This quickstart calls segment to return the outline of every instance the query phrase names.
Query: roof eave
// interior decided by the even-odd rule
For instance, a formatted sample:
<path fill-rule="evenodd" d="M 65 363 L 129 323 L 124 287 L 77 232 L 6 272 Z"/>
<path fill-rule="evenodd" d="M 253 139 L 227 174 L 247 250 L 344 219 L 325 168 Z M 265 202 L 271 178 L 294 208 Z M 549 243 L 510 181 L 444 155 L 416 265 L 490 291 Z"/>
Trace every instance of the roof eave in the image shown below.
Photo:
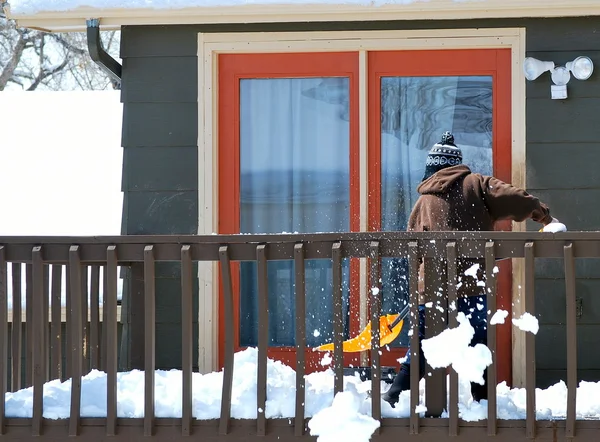
<path fill-rule="evenodd" d="M 530 0 L 526 2 L 519 0 L 498 0 L 476 1 L 431 0 L 427 2 L 416 2 L 409 4 L 391 4 L 379 7 L 344 4 L 330 4 L 322 3 L 309 6 L 293 4 L 269 5 L 254 5 L 211 7 L 196 7 L 176 9 L 102 8 L 81 7 L 68 11 L 47 11 L 29 15 L 13 13 L 7 8 L 7 16 L 16 20 L 19 26 L 57 32 L 85 31 L 87 18 L 100 18 L 103 30 L 117 29 L 125 25 L 175 25 L 229 23 L 248 23 L 358 21 L 403 20 L 445 20 L 497 18 L 600 16 L 600 2 L 596 0 Z"/>

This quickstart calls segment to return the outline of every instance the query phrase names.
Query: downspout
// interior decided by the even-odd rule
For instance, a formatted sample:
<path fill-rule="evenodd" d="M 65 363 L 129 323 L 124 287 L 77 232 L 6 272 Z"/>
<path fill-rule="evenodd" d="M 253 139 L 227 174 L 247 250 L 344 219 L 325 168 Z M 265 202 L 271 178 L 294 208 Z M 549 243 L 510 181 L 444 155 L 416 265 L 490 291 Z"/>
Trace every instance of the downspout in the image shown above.
<path fill-rule="evenodd" d="M 100 36 L 99 19 L 86 19 L 87 31 L 87 36 L 88 48 L 91 59 L 115 82 L 120 86 L 121 80 L 122 66 L 104 50 Z"/>

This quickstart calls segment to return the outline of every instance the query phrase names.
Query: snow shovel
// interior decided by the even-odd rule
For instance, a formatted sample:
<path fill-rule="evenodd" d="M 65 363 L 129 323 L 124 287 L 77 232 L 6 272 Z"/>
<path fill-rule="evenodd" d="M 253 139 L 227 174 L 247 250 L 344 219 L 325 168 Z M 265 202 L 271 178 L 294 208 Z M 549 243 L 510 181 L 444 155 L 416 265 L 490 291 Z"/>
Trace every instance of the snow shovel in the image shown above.
<path fill-rule="evenodd" d="M 396 339 L 402 329 L 404 319 L 407 317 L 410 310 L 408 305 L 398 314 L 389 314 L 380 317 L 380 346 L 384 346 L 390 343 Z M 371 349 L 371 322 L 369 322 L 359 335 L 349 340 L 343 342 L 343 352 L 348 353 L 359 352 Z M 328 343 L 318 347 L 314 350 L 321 351 L 334 351 L 334 343 Z"/>

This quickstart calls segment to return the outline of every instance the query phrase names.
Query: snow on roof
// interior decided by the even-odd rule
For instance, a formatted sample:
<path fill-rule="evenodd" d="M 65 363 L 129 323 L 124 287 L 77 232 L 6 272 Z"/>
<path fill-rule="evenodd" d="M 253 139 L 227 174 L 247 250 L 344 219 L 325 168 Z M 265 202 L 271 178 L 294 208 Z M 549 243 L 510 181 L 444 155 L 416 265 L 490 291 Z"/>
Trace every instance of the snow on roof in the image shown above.
<path fill-rule="evenodd" d="M 427 2 L 430 0 L 10 0 L 11 13 L 18 14 L 33 14 L 41 12 L 62 12 L 74 10 L 80 7 L 104 9 L 118 8 L 129 9 L 143 8 L 148 9 L 168 9 L 191 8 L 229 7 L 253 5 L 304 5 L 339 4 L 365 6 L 404 5 Z M 455 2 L 484 1 L 486 0 L 449 0 Z"/>

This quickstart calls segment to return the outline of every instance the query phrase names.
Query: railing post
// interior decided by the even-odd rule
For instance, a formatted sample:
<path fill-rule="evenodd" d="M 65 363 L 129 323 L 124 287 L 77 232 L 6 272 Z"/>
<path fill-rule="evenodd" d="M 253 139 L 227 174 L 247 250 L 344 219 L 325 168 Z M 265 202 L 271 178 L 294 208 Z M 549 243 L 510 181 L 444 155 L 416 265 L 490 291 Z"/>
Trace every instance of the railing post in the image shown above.
<path fill-rule="evenodd" d="M 535 389 L 536 385 L 535 346 L 535 335 L 526 331 L 525 346 L 526 405 L 526 437 L 532 439 L 536 438 L 536 408 Z M 525 269 L 525 311 L 535 317 L 535 267 L 534 242 L 527 242 L 524 249 Z"/>
<path fill-rule="evenodd" d="M 44 267 L 41 247 L 35 246 L 32 251 L 32 281 L 33 285 L 32 289 L 33 307 L 33 322 L 29 328 L 32 332 L 33 358 L 32 364 L 33 370 L 33 402 L 32 425 L 32 436 L 40 436 L 42 432 L 43 404 L 43 388 L 45 379 L 44 370 L 45 363 L 44 358 L 45 354 L 44 347 L 44 329 L 47 324 L 44 324 L 44 316 L 43 311 L 45 303 L 43 301 L 44 292 L 43 285 L 44 279 L 43 277 Z"/>
<path fill-rule="evenodd" d="M 567 336 L 566 340 L 567 348 L 567 405 L 566 428 L 565 436 L 573 439 L 576 435 L 576 404 L 578 379 L 577 370 L 577 359 L 578 355 L 577 344 L 577 317 L 576 294 L 576 278 L 574 252 L 574 248 L 572 242 L 564 247 L 564 261 L 565 277 L 566 299 L 566 332 Z"/>
<path fill-rule="evenodd" d="M 432 308 L 427 308 L 425 315 L 425 338 L 430 338 L 438 335 L 446 329 L 446 321 L 444 316 L 447 309 L 447 300 L 444 294 L 447 292 L 446 267 L 444 262 L 439 258 L 424 258 L 425 268 L 425 302 L 433 302 Z M 426 362 L 425 390 L 427 411 L 426 414 L 429 417 L 440 417 L 446 407 L 446 369 L 434 369 Z M 438 306 L 442 307 L 443 313 L 436 308 Z"/>
<path fill-rule="evenodd" d="M 192 434 L 192 351 L 193 333 L 192 327 L 193 319 L 192 315 L 193 303 L 192 276 L 192 267 L 191 248 L 188 244 L 181 247 L 181 286 L 182 292 L 181 296 L 182 330 L 182 436 L 188 436 Z"/>
<path fill-rule="evenodd" d="M 409 279 L 410 301 L 410 319 L 411 323 L 410 354 L 411 358 L 410 369 L 410 434 L 414 435 L 419 434 L 419 414 L 416 413 L 416 409 L 419 403 L 419 374 L 420 370 L 419 349 L 420 344 L 419 329 L 419 291 L 418 287 L 419 267 L 419 247 L 417 242 L 409 242 Z"/>
<path fill-rule="evenodd" d="M 100 267 L 94 264 L 91 268 L 90 313 L 89 349 L 90 365 L 90 369 L 99 369 L 100 365 L 100 322 L 100 304 L 99 297 L 100 275 Z"/>
<path fill-rule="evenodd" d="M 7 265 L 4 246 L 0 246 L 0 397 L 5 399 L 5 394 L 7 390 L 8 364 L 8 315 L 7 292 L 8 285 L 7 276 Z M 5 434 L 5 400 L 0 400 L 0 435 Z"/>
<path fill-rule="evenodd" d="M 23 331 L 22 322 L 22 267 L 20 263 L 12 263 L 12 307 L 11 342 L 11 362 L 12 366 L 11 373 L 11 391 L 15 392 L 22 388 L 21 368 L 22 352 L 22 335 Z"/>
<path fill-rule="evenodd" d="M 219 428 L 219 435 L 228 435 L 231 410 L 231 403 L 233 379 L 234 353 L 234 307 L 230 259 L 228 246 L 221 246 L 219 249 L 219 257 L 221 272 L 221 282 L 223 289 L 224 321 L 225 321 L 224 352 L 223 385 L 222 389 L 221 410 Z"/>
<path fill-rule="evenodd" d="M 144 367 L 145 377 L 144 400 L 144 436 L 152 436 L 154 427 L 154 400 L 155 360 L 155 269 L 154 250 L 153 246 L 149 245 L 144 248 L 144 333 L 145 337 L 144 354 Z"/>
<path fill-rule="evenodd" d="M 306 307 L 304 246 L 301 242 L 294 245 L 295 292 L 296 322 L 296 395 L 294 430 L 295 436 L 303 436 L 305 431 L 305 426 L 304 422 L 305 414 L 305 362 L 306 340 Z"/>
<path fill-rule="evenodd" d="M 106 251 L 106 265 L 105 269 L 106 277 L 106 284 L 104 292 L 106 311 L 105 315 L 106 321 L 103 325 L 106 330 L 106 363 L 105 361 L 107 376 L 107 407 L 106 436 L 116 436 L 117 406 L 117 281 L 118 277 L 117 272 L 118 263 L 116 246 L 110 244 Z"/>
<path fill-rule="evenodd" d="M 486 292 L 488 310 L 487 319 L 487 344 L 492 356 L 492 363 L 488 368 L 487 381 L 488 403 L 488 436 L 495 436 L 497 433 L 497 398 L 496 394 L 497 390 L 497 353 L 496 326 L 490 326 L 490 322 L 497 309 L 497 297 L 496 274 L 495 269 L 496 265 L 495 254 L 495 245 L 493 241 L 486 242 L 485 251 Z"/>
<path fill-rule="evenodd" d="M 370 243 L 370 264 L 371 268 L 370 295 L 371 325 L 371 362 L 372 418 L 381 421 L 381 376 L 380 353 L 380 317 L 381 309 L 380 276 L 379 242 L 374 241 Z M 379 434 L 381 425 L 375 430 L 375 434 Z"/>
<path fill-rule="evenodd" d="M 26 284 L 25 293 L 26 299 L 25 314 L 26 318 L 25 325 L 25 383 L 27 388 L 33 385 L 33 289 L 32 268 L 32 264 L 25 264 L 26 274 Z"/>
<path fill-rule="evenodd" d="M 81 300 L 82 296 L 81 273 L 81 266 L 79 246 L 72 245 L 69 250 L 69 261 L 70 275 L 71 297 L 70 314 L 71 348 L 70 350 L 72 367 L 71 372 L 72 379 L 71 388 L 71 400 L 69 430 L 69 436 L 77 436 L 79 432 L 81 396 L 82 352 L 82 317 Z"/>
<path fill-rule="evenodd" d="M 332 273 L 333 285 L 332 290 L 333 306 L 332 311 L 334 352 L 333 350 L 334 377 L 334 396 L 338 393 L 343 391 L 343 326 L 342 285 L 342 255 L 341 250 L 342 246 L 341 242 L 335 242 L 332 247 Z"/>
<path fill-rule="evenodd" d="M 457 251 L 456 242 L 449 242 L 446 247 L 448 280 L 448 317 L 449 327 L 454 328 L 458 326 L 457 314 L 458 310 L 457 285 Z M 459 394 L 458 373 L 453 369 L 449 369 L 449 402 L 448 406 L 449 412 L 449 436 L 457 436 L 459 431 L 459 422 L 458 418 L 459 410 L 458 406 Z"/>
<path fill-rule="evenodd" d="M 51 362 L 51 378 L 63 380 L 64 376 L 62 345 L 62 317 L 61 319 L 62 305 L 61 289 L 62 287 L 62 272 L 63 266 L 58 264 L 52 264 L 51 301 L 51 321 L 50 334 Z M 64 284 L 68 284 L 67 280 Z"/>
<path fill-rule="evenodd" d="M 267 389 L 267 359 L 269 336 L 269 310 L 268 287 L 268 274 L 267 247 L 265 244 L 259 244 L 256 249 L 257 258 L 258 288 L 258 344 L 257 379 L 257 436 L 266 436 L 266 411 Z"/>

